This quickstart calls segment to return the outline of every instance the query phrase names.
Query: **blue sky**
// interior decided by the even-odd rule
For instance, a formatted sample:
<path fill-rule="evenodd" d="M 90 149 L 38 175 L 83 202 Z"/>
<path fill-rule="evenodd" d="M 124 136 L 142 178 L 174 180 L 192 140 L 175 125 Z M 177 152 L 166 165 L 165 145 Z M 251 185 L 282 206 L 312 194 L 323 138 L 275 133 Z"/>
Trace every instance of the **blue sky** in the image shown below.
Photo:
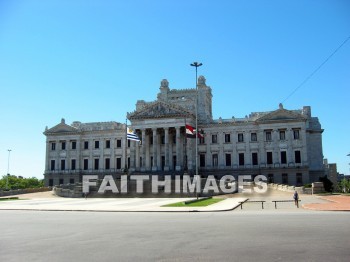
<path fill-rule="evenodd" d="M 213 113 L 215 118 L 243 117 L 251 112 L 275 110 L 282 101 L 346 39 L 350 36 L 350 2 L 337 0 L 321 1 L 220 1 L 191 0 L 163 1 L 64 1 L 12 1 L 0 0 L 0 158 L 0 175 L 7 173 L 8 149 L 12 149 L 10 161 L 10 174 L 43 178 L 45 153 L 45 137 L 42 133 L 46 126 L 53 127 L 64 117 L 68 123 L 78 120 L 82 122 L 109 121 L 124 122 L 126 113 L 134 110 L 136 101 L 140 98 L 149 101 L 155 100 L 162 78 L 168 79 L 171 88 L 194 88 L 194 69 L 189 64 L 194 61 L 202 62 L 203 66 L 199 68 L 199 74 L 205 76 L 213 91 Z M 319 117 L 323 129 L 323 151 L 325 158 L 338 164 L 338 171 L 349 175 L 350 131 L 349 115 L 350 91 L 350 40 L 303 86 L 283 104 L 286 109 L 299 109 L 306 105 L 311 106 L 313 115 Z"/>

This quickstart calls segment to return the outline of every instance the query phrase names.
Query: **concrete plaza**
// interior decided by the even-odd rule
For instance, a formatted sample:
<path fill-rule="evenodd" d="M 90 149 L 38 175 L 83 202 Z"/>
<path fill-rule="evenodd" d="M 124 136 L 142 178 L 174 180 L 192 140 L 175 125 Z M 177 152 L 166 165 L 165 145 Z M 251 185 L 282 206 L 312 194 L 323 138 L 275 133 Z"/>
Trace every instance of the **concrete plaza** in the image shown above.
<path fill-rule="evenodd" d="M 49 211 L 75 211 L 118 212 L 202 212 L 228 211 L 233 210 L 250 211 L 264 211 L 271 210 L 286 211 L 286 210 L 298 212 L 308 210 L 350 211 L 350 197 L 346 196 L 328 196 L 306 195 L 300 195 L 300 208 L 296 208 L 293 202 L 277 202 L 277 210 L 273 201 L 283 201 L 287 200 L 292 201 L 292 193 L 269 189 L 267 193 L 262 194 L 254 193 L 243 193 L 221 196 L 225 198 L 223 201 L 206 207 L 162 207 L 168 204 L 190 200 L 194 198 L 86 198 L 64 198 L 53 195 L 52 192 L 46 192 L 18 195 L 21 200 L 7 201 L 0 201 L 0 210 L 26 210 Z M 255 201 L 265 201 L 263 210 L 260 202 L 253 202 Z M 238 208 L 241 202 L 244 202 L 242 208 Z"/>

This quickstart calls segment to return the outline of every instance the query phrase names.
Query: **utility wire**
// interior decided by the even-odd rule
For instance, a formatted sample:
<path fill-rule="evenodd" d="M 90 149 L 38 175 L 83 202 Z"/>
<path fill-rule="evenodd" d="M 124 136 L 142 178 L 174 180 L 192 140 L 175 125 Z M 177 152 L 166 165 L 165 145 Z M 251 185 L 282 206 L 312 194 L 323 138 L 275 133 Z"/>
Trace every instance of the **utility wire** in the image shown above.
<path fill-rule="evenodd" d="M 323 62 L 308 76 L 290 93 L 282 102 L 282 104 L 287 100 L 301 87 L 315 74 L 316 74 L 319 69 L 330 60 L 333 55 L 343 46 L 350 40 L 350 36 L 344 40 L 342 44 L 337 47 Z"/>

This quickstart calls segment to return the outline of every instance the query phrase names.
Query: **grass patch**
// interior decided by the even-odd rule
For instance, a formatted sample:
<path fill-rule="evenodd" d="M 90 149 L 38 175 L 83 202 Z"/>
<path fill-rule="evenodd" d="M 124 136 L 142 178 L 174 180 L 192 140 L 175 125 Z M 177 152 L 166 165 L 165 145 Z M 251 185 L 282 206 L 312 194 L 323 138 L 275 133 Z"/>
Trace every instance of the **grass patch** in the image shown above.
<path fill-rule="evenodd" d="M 199 200 L 191 202 L 187 204 L 184 203 L 186 202 L 179 202 L 166 205 L 162 206 L 165 207 L 200 207 L 209 206 L 209 205 L 217 203 L 223 200 L 222 198 L 210 198 L 208 199 L 202 199 L 204 200 L 199 199 Z"/>
<path fill-rule="evenodd" d="M 17 197 L 7 197 L 5 198 L 0 198 L 0 201 L 8 201 L 17 200 L 21 200 Z"/>

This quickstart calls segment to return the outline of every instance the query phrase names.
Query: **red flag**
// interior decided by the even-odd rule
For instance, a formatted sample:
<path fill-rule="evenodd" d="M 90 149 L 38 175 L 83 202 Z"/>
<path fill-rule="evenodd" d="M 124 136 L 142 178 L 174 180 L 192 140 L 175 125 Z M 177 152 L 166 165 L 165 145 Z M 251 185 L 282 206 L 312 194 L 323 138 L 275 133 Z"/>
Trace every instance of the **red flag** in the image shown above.
<path fill-rule="evenodd" d="M 196 134 L 196 129 L 193 127 L 189 125 L 186 125 L 186 137 L 189 138 L 195 138 Z M 203 138 L 203 136 L 199 133 L 197 135 L 199 138 Z"/>

